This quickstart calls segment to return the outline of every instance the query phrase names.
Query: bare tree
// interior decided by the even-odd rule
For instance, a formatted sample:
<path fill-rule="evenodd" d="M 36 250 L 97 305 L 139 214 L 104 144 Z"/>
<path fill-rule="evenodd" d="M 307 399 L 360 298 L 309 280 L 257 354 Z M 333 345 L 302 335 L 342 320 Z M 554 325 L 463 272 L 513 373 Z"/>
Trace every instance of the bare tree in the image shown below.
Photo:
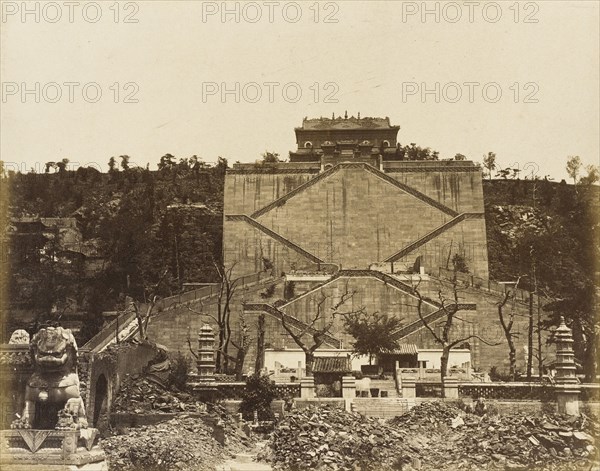
<path fill-rule="evenodd" d="M 258 316 L 257 323 L 257 347 L 255 365 L 255 373 L 257 374 L 261 371 L 264 366 L 265 337 L 266 330 L 265 327 L 265 316 L 263 312 Z"/>
<path fill-rule="evenodd" d="M 242 309 L 240 316 L 239 341 L 231 340 L 231 344 L 237 349 L 235 360 L 235 372 L 237 381 L 242 381 L 243 367 L 246 355 L 251 343 L 252 343 L 253 339 L 250 335 L 250 331 L 245 319 L 245 315 Z"/>
<path fill-rule="evenodd" d="M 230 307 L 231 301 L 235 293 L 237 284 L 239 279 L 232 280 L 232 274 L 235 264 L 228 268 L 216 262 L 213 262 L 221 280 L 217 297 L 217 312 L 216 321 L 219 331 L 219 339 L 216 357 L 216 363 L 217 371 L 225 373 L 228 371 L 230 357 L 228 354 L 228 350 L 231 337 L 231 332 L 230 317 L 231 311 Z"/>
<path fill-rule="evenodd" d="M 436 332 L 433 326 L 425 317 L 423 313 L 423 297 L 418 288 L 418 284 L 412 289 L 417 299 L 417 313 L 424 326 L 431 334 L 435 342 L 442 347 L 442 351 L 440 369 L 442 384 L 447 374 L 449 358 L 451 349 L 472 339 L 477 339 L 486 344 L 491 346 L 499 344 L 489 342 L 483 338 L 476 334 L 467 335 L 456 338 L 453 334 L 452 329 L 455 320 L 462 320 L 457 315 L 459 311 L 458 307 L 459 303 L 459 289 L 456 269 L 452 281 L 452 299 L 448 300 L 441 289 L 437 292 L 441 304 L 441 308 L 444 312 L 443 325 L 440 333 Z"/>
<path fill-rule="evenodd" d="M 237 350 L 236 356 L 234 357 L 220 349 L 218 349 L 223 356 L 227 356 L 229 360 L 233 361 L 235 364 L 235 373 L 237 381 L 241 381 L 243 374 L 243 367 L 246 355 L 251 344 L 254 339 L 249 334 L 250 330 L 245 320 L 245 316 L 242 310 L 240 317 L 240 324 L 239 341 L 231 340 L 231 343 Z M 188 334 L 187 343 L 190 351 L 197 360 L 198 355 L 194 350 L 191 343 L 191 339 L 189 333 Z M 199 315 L 209 317 L 216 322 L 216 317 L 205 313 L 195 311 L 188 307 L 189 310 Z"/>
<path fill-rule="evenodd" d="M 352 298 L 355 292 L 349 292 L 346 284 L 345 291 L 337 302 L 332 305 L 327 311 L 325 305 L 329 297 L 322 293 L 321 299 L 317 302 L 316 309 L 312 318 L 299 333 L 294 332 L 294 328 L 286 323 L 285 316 L 281 316 L 282 325 L 295 342 L 303 351 L 305 355 L 306 375 L 312 377 L 312 370 L 315 356 L 315 352 L 324 342 L 327 334 L 328 336 L 337 316 L 345 316 L 350 314 L 350 312 L 340 312 L 339 310 L 348 300 Z M 302 338 L 311 331 L 312 342 L 307 342 Z M 318 329 L 317 325 L 324 322 L 323 326 Z"/>
<path fill-rule="evenodd" d="M 519 277 L 515 285 L 514 290 L 506 290 L 502 298 L 497 304 L 499 320 L 509 347 L 509 368 L 511 380 L 515 381 L 517 372 L 516 351 L 514 340 L 518 335 L 512 331 L 516 314 L 515 305 L 515 296 L 521 276 Z M 512 299 L 512 303 L 508 315 L 504 314 L 504 308 L 509 300 Z"/>
<path fill-rule="evenodd" d="M 202 302 L 200 302 L 200 311 L 195 310 L 187 306 L 187 309 L 192 313 L 210 318 L 216 326 L 218 331 L 218 339 L 215 358 L 215 370 L 219 373 L 227 373 L 229 369 L 229 361 L 236 362 L 236 357 L 229 355 L 229 345 L 231 343 L 231 301 L 236 291 L 239 279 L 232 280 L 232 271 L 234 267 L 226 268 L 216 262 L 213 262 L 221 280 L 217 294 L 217 311 L 215 315 L 204 312 Z M 241 339 L 239 343 L 243 343 Z"/>
<path fill-rule="evenodd" d="M 141 340 L 148 340 L 147 329 L 152 313 L 158 299 L 157 292 L 168 271 L 168 269 L 164 271 L 164 272 L 157 283 L 150 289 L 144 303 L 133 300 L 130 303 L 130 307 L 134 310 L 138 325 L 139 334 Z"/>

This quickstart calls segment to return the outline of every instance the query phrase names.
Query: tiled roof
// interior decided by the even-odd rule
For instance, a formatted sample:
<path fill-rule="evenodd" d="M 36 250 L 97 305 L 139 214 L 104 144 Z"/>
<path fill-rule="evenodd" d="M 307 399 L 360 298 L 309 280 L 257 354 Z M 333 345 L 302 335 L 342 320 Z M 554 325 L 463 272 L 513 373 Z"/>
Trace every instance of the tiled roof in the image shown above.
<path fill-rule="evenodd" d="M 333 119 L 327 118 L 305 119 L 301 129 L 306 130 L 339 129 L 390 129 L 394 128 L 390 124 L 389 118 L 370 118 L 372 117 L 358 118 L 353 117 L 345 118 L 340 116 Z"/>
<path fill-rule="evenodd" d="M 315 357 L 313 365 L 313 373 L 350 373 L 352 370 L 350 358 L 344 357 Z"/>
<path fill-rule="evenodd" d="M 417 355 L 418 353 L 418 349 L 416 345 L 414 344 L 400 344 L 397 349 L 392 350 L 383 352 L 383 353 L 387 354 L 404 355 Z"/>

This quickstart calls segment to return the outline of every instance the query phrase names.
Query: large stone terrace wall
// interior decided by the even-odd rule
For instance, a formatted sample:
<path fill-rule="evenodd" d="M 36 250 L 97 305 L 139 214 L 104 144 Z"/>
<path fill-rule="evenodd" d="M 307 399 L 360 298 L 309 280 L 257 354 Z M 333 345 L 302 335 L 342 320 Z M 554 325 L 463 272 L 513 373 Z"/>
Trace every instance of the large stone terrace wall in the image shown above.
<path fill-rule="evenodd" d="M 447 252 L 465 254 L 474 274 L 485 278 L 488 274 L 481 176 L 480 170 L 470 162 L 428 162 L 403 161 L 385 163 L 383 171 L 364 163 L 344 163 L 322 172 L 316 164 L 281 163 L 270 166 L 237 165 L 227 173 L 225 184 L 224 223 L 224 252 L 226 266 L 236 265 L 236 274 L 241 275 L 263 269 L 265 261 L 283 272 L 320 262 L 337 264 L 343 268 L 368 268 L 371 264 L 385 260 L 449 222 L 429 240 L 422 240 L 417 247 L 402 256 L 402 261 L 415 261 L 424 251 L 415 250 L 428 242 L 428 253 L 433 253 L 433 245 L 448 247 L 437 256 L 428 255 L 427 261 L 431 267 L 444 265 Z M 481 217 L 461 218 L 462 212 Z"/>

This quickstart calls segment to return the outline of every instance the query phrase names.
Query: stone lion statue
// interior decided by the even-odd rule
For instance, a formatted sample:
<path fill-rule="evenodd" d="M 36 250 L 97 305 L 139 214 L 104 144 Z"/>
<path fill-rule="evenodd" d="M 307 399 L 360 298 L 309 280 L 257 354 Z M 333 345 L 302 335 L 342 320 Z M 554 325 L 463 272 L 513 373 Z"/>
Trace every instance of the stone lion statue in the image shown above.
<path fill-rule="evenodd" d="M 37 408 L 52 410 L 58 410 L 62 408 L 58 414 L 60 419 L 58 427 L 63 428 L 87 428 L 87 423 L 84 404 L 80 394 L 79 379 L 77 372 L 77 345 L 71 330 L 60 327 L 47 327 L 39 330 L 31 339 L 29 348 L 34 370 L 27 383 L 25 395 L 25 405 L 22 417 L 13 423 L 13 427 L 22 428 L 39 427 L 35 422 Z M 72 426 L 65 426 L 65 418 L 71 417 Z"/>

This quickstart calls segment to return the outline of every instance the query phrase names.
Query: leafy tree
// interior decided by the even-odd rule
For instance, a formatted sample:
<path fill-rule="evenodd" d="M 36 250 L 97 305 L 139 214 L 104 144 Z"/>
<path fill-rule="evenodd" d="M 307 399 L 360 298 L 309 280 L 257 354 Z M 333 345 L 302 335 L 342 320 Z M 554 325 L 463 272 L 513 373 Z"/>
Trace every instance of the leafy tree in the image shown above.
<path fill-rule="evenodd" d="M 579 183 L 581 185 L 592 185 L 600 181 L 600 170 L 598 166 L 588 165 L 584 168 L 586 168 L 587 175 L 580 178 Z"/>
<path fill-rule="evenodd" d="M 463 161 L 467 160 L 467 157 L 464 155 L 460 153 L 458 153 L 454 156 L 454 160 L 459 161 Z"/>
<path fill-rule="evenodd" d="M 130 157 L 127 155 L 122 155 L 120 156 L 121 160 L 121 167 L 123 170 L 124 171 L 128 171 L 130 167 L 129 166 Z"/>
<path fill-rule="evenodd" d="M 176 165 L 174 156 L 168 153 L 161 157 L 158 166 L 159 171 L 167 171 L 172 170 L 175 166 Z"/>
<path fill-rule="evenodd" d="M 438 160 L 440 154 L 436 151 L 432 151 L 429 147 L 422 148 L 415 143 L 410 143 L 410 145 L 404 146 L 401 151 L 401 155 L 403 159 L 410 160 Z"/>
<path fill-rule="evenodd" d="M 117 166 L 115 157 L 111 157 L 109 160 L 108 166 L 109 168 L 109 174 L 117 171 Z"/>
<path fill-rule="evenodd" d="M 59 173 L 63 174 L 66 170 L 67 166 L 69 162 L 69 159 L 65 158 L 64 157 L 61 161 L 56 163 L 56 168 L 58 168 L 59 172 Z"/>
<path fill-rule="evenodd" d="M 483 161 L 483 165 L 488 171 L 488 180 L 491 180 L 492 172 L 497 169 L 496 168 L 496 154 L 493 152 L 488 152 L 487 156 L 485 155 L 484 154 Z"/>
<path fill-rule="evenodd" d="M 573 179 L 573 184 L 577 184 L 577 179 L 582 166 L 581 158 L 578 156 L 569 156 L 566 166 L 567 173 L 569 177 Z"/>
<path fill-rule="evenodd" d="M 261 154 L 262 159 L 255 162 L 256 167 L 271 166 L 275 164 L 284 161 L 279 158 L 279 154 L 274 152 L 269 151 L 265 151 L 265 152 Z"/>
<path fill-rule="evenodd" d="M 267 151 L 265 151 L 265 152 L 261 154 L 262 158 L 262 163 L 267 163 L 265 164 L 272 163 L 276 163 L 280 162 L 279 155 L 278 153 Z"/>
<path fill-rule="evenodd" d="M 485 186 L 485 197 L 491 274 L 494 279 L 516 279 L 521 275 L 520 287 L 549 301 L 536 312 L 537 307 L 530 305 L 528 337 L 529 351 L 528 366 L 530 371 L 535 350 L 532 336 L 537 334 L 537 349 L 538 369 L 543 358 L 540 331 L 558 325 L 559 316 L 564 316 L 567 323 L 573 330 L 575 355 L 588 380 L 593 380 L 597 367 L 597 336 L 600 331 L 600 319 L 596 316 L 598 301 L 595 292 L 597 267 L 596 262 L 600 257 L 600 213 L 598 209 L 598 186 L 579 184 L 575 187 L 567 185 L 565 181 L 556 184 L 546 180 L 532 181 L 525 186 L 530 190 L 514 201 L 515 206 L 506 205 L 508 190 L 517 182 L 498 182 Z"/>
<path fill-rule="evenodd" d="M 358 355 L 369 355 L 369 364 L 372 364 L 372 358 L 377 355 L 386 352 L 390 352 L 398 348 L 399 341 L 391 334 L 402 326 L 402 322 L 399 318 L 382 313 L 367 314 L 364 309 L 345 316 L 345 326 L 348 333 L 353 336 L 355 340 L 352 344 L 353 352 Z"/>
<path fill-rule="evenodd" d="M 259 420 L 268 420 L 274 417 L 273 413 L 270 408 L 270 404 L 276 396 L 275 383 L 267 376 L 259 374 L 254 374 L 247 379 L 246 386 L 242 395 L 242 401 L 240 405 L 240 409 L 245 419 L 250 421 L 253 417 L 254 411 L 257 411 Z"/>
<path fill-rule="evenodd" d="M 465 258 L 464 255 L 457 253 L 456 252 L 453 256 L 451 261 L 454 271 L 461 273 L 469 273 L 469 268 Z"/>
<path fill-rule="evenodd" d="M 496 175 L 496 176 L 500 176 L 501 178 L 506 180 L 510 174 L 511 173 L 511 169 L 510 168 L 506 168 L 504 169 L 500 169 Z"/>
<path fill-rule="evenodd" d="M 227 159 L 224 158 L 219 156 L 215 168 L 217 175 L 223 178 L 228 167 L 228 163 Z"/>

